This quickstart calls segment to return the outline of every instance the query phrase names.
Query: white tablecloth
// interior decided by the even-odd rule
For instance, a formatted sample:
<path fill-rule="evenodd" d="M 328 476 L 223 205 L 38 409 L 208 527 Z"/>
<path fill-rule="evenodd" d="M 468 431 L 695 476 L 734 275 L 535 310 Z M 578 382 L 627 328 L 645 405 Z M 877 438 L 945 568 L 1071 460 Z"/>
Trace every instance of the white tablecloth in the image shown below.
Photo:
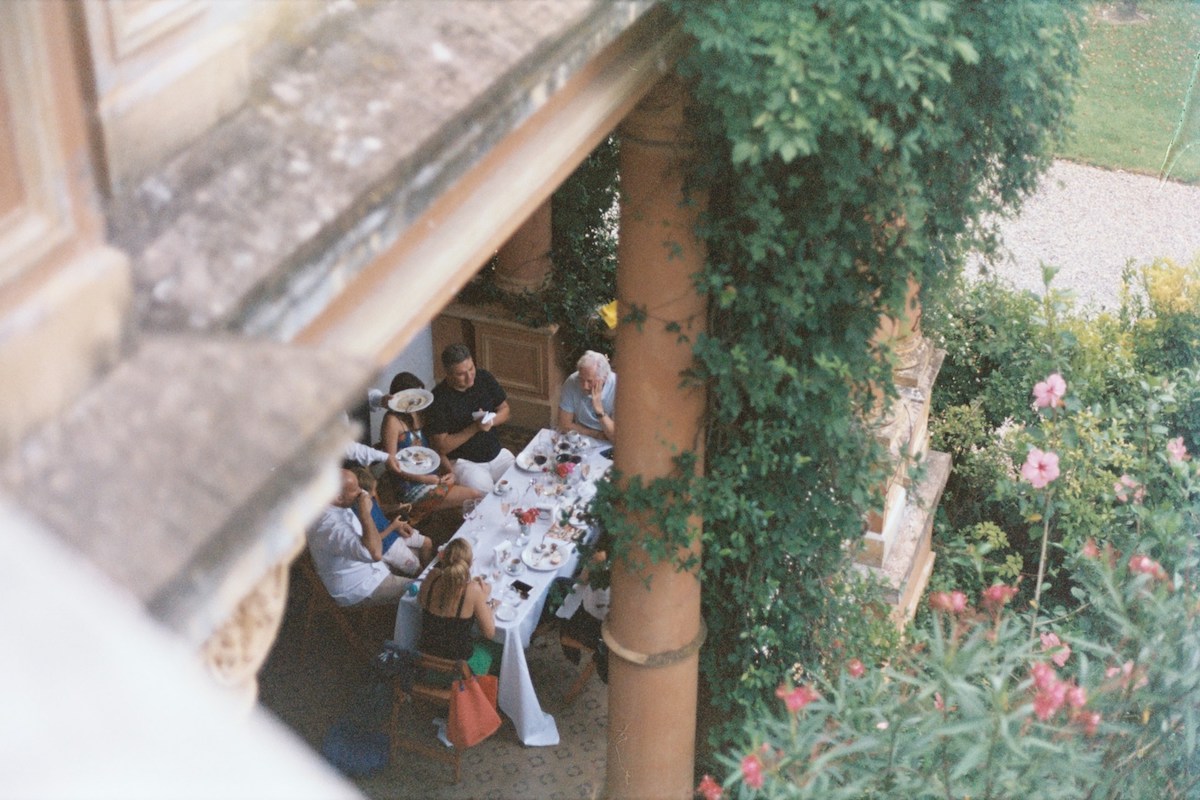
<path fill-rule="evenodd" d="M 513 722 L 519 739 L 529 746 L 549 746 L 558 744 L 559 736 L 554 718 L 542 710 L 529 671 L 525 653 L 546 601 L 549 587 L 556 577 L 574 575 L 578 564 L 578 555 L 573 547 L 567 547 L 568 555 L 558 569 L 538 570 L 527 567 L 516 577 L 501 572 L 491 596 L 504 600 L 503 589 L 517 579 L 533 586 L 528 599 L 517 603 L 515 618 L 509 621 L 496 620 L 496 640 L 504 645 L 499 677 L 498 700 L 499 707 Z M 613 463 L 599 454 L 610 445 L 583 436 L 581 451 L 584 460 L 575 469 L 587 474 L 576 485 L 566 487 L 562 494 L 537 496 L 533 487 L 537 482 L 550 489 L 561 484 L 549 475 L 524 471 L 514 464 L 502 477 L 511 487 L 507 496 L 491 494 L 481 500 L 475 522 L 465 521 L 454 537 L 472 537 L 474 555 L 473 574 L 483 574 L 491 581 L 495 570 L 494 547 L 507 539 L 516 539 L 518 528 L 511 510 L 507 517 L 502 512 L 501 503 L 511 503 L 512 509 L 553 506 L 562 507 L 572 502 L 582 506 L 594 493 L 595 483 Z M 409 594 L 399 602 L 393 639 L 404 648 L 415 649 L 419 639 L 421 612 L 415 596 Z M 538 448 L 551 453 L 553 432 L 543 428 L 525 448 L 525 453 Z M 540 543 L 553 521 L 544 518 L 532 525 L 530 544 Z M 519 548 L 513 543 L 514 554 L 519 554 Z"/>

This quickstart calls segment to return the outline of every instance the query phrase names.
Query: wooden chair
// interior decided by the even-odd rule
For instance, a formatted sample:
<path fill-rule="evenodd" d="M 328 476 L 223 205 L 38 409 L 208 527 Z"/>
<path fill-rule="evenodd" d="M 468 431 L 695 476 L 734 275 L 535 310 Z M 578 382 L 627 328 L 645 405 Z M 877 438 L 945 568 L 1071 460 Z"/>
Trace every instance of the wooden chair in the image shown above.
<path fill-rule="evenodd" d="M 587 662 L 574 683 L 567 691 L 563 697 L 566 704 L 571 704 L 583 690 L 596 669 L 594 649 L 560 630 L 560 636 L 559 640 L 562 647 L 580 652 L 580 665 L 584 664 L 582 659 L 587 658 Z"/>
<path fill-rule="evenodd" d="M 374 611 L 385 611 L 393 617 L 396 612 L 391 605 L 344 607 L 339 605 L 333 600 L 317 572 L 309 552 L 306 548 L 296 560 L 299 572 L 308 589 L 303 611 L 304 617 L 303 634 L 306 640 L 311 639 L 318 619 L 324 615 L 331 619 L 357 654 L 367 659 L 373 658 L 379 650 L 379 642 L 374 641 L 370 630 Z"/>
<path fill-rule="evenodd" d="M 454 784 L 459 783 L 461 776 L 461 761 L 459 748 L 447 747 L 433 733 L 421 738 L 413 731 L 402 733 L 401 710 L 405 704 L 431 706 L 448 719 L 452 681 L 460 677 L 466 679 L 472 675 L 465 661 L 456 661 L 418 653 L 415 666 L 418 679 L 414 681 L 409 691 L 403 690 L 398 679 L 394 684 L 391 722 L 389 730 L 391 739 L 391 757 L 394 761 L 399 750 L 408 750 L 451 765 L 454 769 Z M 432 672 L 446 675 L 445 685 L 420 679 Z M 424 720 L 431 728 L 433 715 Z"/>

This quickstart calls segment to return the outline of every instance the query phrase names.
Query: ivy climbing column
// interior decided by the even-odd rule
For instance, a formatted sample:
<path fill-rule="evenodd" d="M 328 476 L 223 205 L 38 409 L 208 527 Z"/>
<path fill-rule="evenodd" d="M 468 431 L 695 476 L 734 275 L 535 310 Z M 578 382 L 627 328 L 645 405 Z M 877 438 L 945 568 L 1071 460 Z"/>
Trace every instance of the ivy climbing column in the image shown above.
<path fill-rule="evenodd" d="M 702 269 L 706 250 L 693 233 L 701 202 L 684 194 L 684 168 L 689 152 L 683 113 L 687 93 L 676 79 L 669 77 L 660 82 L 622 123 L 620 138 L 621 210 L 618 251 L 617 292 L 621 319 L 616 340 L 618 384 L 615 465 L 623 476 L 639 475 L 647 481 L 672 474 L 675 456 L 686 450 L 697 453 L 697 470 L 703 462 L 702 416 L 706 405 L 703 388 L 683 388 L 683 373 L 692 363 L 691 344 L 705 326 L 705 300 L 697 294 L 691 277 Z M 695 572 L 676 569 L 677 556 L 698 555 L 700 520 L 692 517 L 688 523 L 695 533 L 690 547 L 656 563 L 649 554 L 662 551 L 663 532 L 647 524 L 627 563 L 617 559 L 612 574 L 612 607 L 603 635 L 610 648 L 609 727 L 606 795 L 613 798 L 692 797 L 699 649 L 705 632 L 700 613 L 700 584 Z M 665 495 L 663 505 L 676 499 Z"/>

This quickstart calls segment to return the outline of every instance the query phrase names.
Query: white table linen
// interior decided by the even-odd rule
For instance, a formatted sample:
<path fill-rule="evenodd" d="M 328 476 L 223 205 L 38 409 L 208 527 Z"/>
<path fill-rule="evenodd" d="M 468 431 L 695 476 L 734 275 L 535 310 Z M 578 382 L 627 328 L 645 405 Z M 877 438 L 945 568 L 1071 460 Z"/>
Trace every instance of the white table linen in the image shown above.
<path fill-rule="evenodd" d="M 559 736 L 554 718 L 542 710 L 529 672 L 525 651 L 536 628 L 551 585 L 557 576 L 573 576 L 579 563 L 576 546 L 566 545 L 567 556 L 557 570 L 536 570 L 527 566 L 519 575 L 512 576 L 503 571 L 493 586 L 492 597 L 507 603 L 505 588 L 517 579 L 532 586 L 528 599 L 517 603 L 515 617 L 507 622 L 497 618 L 495 641 L 503 643 L 498 692 L 498 706 L 513 722 L 519 739 L 528 746 L 550 746 L 558 744 Z M 502 477 L 512 487 L 506 497 L 491 493 L 480 501 L 474 521 L 465 521 L 453 538 L 466 536 L 474 539 L 472 575 L 484 575 L 490 582 L 497 566 L 494 562 L 494 547 L 506 538 L 515 539 L 519 530 L 512 510 L 554 504 L 561 508 L 573 501 L 582 506 L 594 493 L 595 483 L 611 466 L 612 462 L 599 454 L 609 446 L 604 442 L 583 436 L 579 454 L 584 458 L 574 469 L 588 474 L 562 494 L 538 496 L 533 488 L 536 481 L 553 488 L 561 483 L 551 474 L 528 473 L 513 464 Z M 399 602 L 393 639 L 402 647 L 415 649 L 420 636 L 421 611 L 415 595 L 407 595 Z M 516 557 L 528 546 L 542 541 L 553 520 L 540 520 L 532 524 L 529 543 L 523 547 L 512 546 Z M 553 455 L 553 431 L 543 428 L 525 448 L 526 453 L 538 448 Z M 501 503 L 512 504 L 508 516 L 502 514 Z"/>

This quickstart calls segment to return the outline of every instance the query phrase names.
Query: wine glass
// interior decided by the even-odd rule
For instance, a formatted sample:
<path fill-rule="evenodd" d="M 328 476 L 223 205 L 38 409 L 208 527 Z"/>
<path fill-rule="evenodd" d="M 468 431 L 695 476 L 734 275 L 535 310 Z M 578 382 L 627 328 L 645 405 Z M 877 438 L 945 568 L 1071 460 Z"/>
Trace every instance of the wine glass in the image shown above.
<path fill-rule="evenodd" d="M 475 520 L 478 503 L 478 499 L 468 499 L 462 502 L 462 515 L 465 523 L 470 523 Z"/>

